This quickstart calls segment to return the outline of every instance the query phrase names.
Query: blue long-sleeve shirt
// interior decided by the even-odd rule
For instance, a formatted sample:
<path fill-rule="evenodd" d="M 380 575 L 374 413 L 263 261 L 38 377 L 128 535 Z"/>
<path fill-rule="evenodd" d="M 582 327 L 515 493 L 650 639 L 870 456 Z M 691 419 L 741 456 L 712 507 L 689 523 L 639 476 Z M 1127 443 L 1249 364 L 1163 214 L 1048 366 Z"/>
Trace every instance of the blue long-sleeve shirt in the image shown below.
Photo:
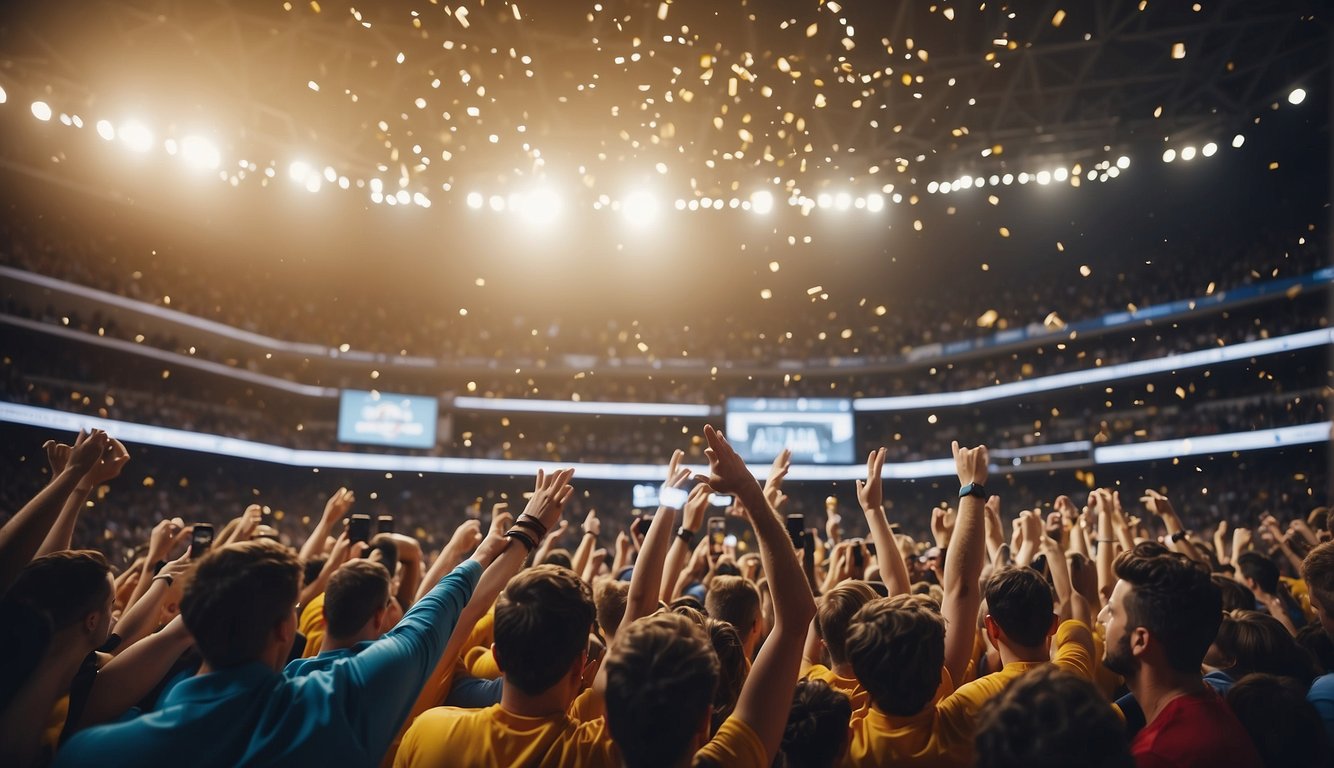
<path fill-rule="evenodd" d="M 393 629 L 361 651 L 309 673 L 286 677 L 263 664 L 254 663 L 195 677 L 176 685 L 164 698 L 162 708 L 126 722 L 90 728 L 74 736 L 57 754 L 55 766 L 95 765 L 101 768 L 119 766 L 378 765 L 435 665 L 483 570 L 478 562 L 469 560 L 455 569 L 413 606 Z"/>

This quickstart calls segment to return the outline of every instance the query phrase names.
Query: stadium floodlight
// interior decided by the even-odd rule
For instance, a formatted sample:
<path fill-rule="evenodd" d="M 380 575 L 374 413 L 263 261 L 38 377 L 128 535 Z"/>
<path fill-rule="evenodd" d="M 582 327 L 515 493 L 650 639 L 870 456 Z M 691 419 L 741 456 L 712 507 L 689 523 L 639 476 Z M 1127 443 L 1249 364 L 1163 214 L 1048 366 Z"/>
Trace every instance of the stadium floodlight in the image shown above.
<path fill-rule="evenodd" d="M 1037 172 L 1036 177 L 1036 182 L 1040 185 L 1048 185 L 1052 179 L 1052 173 L 1046 170 Z"/>
<path fill-rule="evenodd" d="M 4 88 L 0 85 L 0 104 L 3 104 L 7 102 L 7 93 Z"/>
<path fill-rule="evenodd" d="M 34 101 L 31 105 L 31 111 L 34 117 L 42 121 L 49 121 L 52 116 L 52 109 L 46 102 L 40 101 Z"/>
<path fill-rule="evenodd" d="M 1292 90 L 1288 95 L 1287 99 L 1290 104 L 1295 106 L 1303 103 L 1307 95 L 1306 91 L 1302 88 L 1298 87 Z"/>
<path fill-rule="evenodd" d="M 1193 160 L 1196 154 L 1196 149 L 1193 145 L 1189 145 L 1182 148 L 1180 152 L 1180 159 L 1183 161 L 1188 161 Z"/>
<path fill-rule="evenodd" d="M 822 209 L 827 209 L 833 206 L 833 196 L 828 193 L 822 193 L 817 194 L 816 202 L 817 206 Z"/>
<path fill-rule="evenodd" d="M 136 121 L 131 121 L 121 125 L 117 133 L 126 146 L 133 151 L 141 153 L 149 151 L 153 144 L 153 135 L 149 129 L 141 123 Z"/>
<path fill-rule="evenodd" d="M 1123 155 L 1118 158 L 1116 162 L 1117 167 L 1123 170 L 1128 169 L 1130 162 L 1130 157 Z"/>
<path fill-rule="evenodd" d="M 500 212 L 506 209 L 506 201 L 504 197 L 500 195 L 493 195 L 489 197 L 488 202 L 491 209 L 495 212 Z"/>
<path fill-rule="evenodd" d="M 846 192 L 840 192 L 835 195 L 834 204 L 837 210 L 844 211 L 848 210 L 852 204 L 852 198 L 850 194 Z"/>
<path fill-rule="evenodd" d="M 181 153 L 188 164 L 198 169 L 216 169 L 219 165 L 221 160 L 219 151 L 213 143 L 206 138 L 196 135 L 184 137 L 180 144 Z"/>
<path fill-rule="evenodd" d="M 634 226 L 639 227 L 650 225 L 656 220 L 659 214 L 658 200 L 647 190 L 636 190 L 621 201 L 620 210 L 627 222 Z"/>
<path fill-rule="evenodd" d="M 870 212 L 879 212 L 883 210 L 885 204 L 884 197 L 879 193 L 872 193 L 866 197 L 866 209 Z"/>
<path fill-rule="evenodd" d="M 525 220 L 531 224 L 539 226 L 548 226 L 558 218 L 562 210 L 563 202 L 561 196 L 548 186 L 539 186 L 517 197 L 511 204 L 511 208 L 516 208 Z"/>
<path fill-rule="evenodd" d="M 763 215 L 771 212 L 774 205 L 774 198 L 772 193 L 767 190 L 758 190 L 750 196 L 751 210 L 756 213 Z"/>
<path fill-rule="evenodd" d="M 116 130 L 110 121 L 104 119 L 97 122 L 95 128 L 98 135 L 105 140 L 110 141 L 115 138 Z"/>
<path fill-rule="evenodd" d="M 295 182 L 304 184 L 311 174 L 311 166 L 304 161 L 297 160 L 289 165 L 289 178 Z"/>
<path fill-rule="evenodd" d="M 1216 153 L 1218 148 L 1216 143 L 1212 142 L 1209 142 L 1202 147 L 1201 154 L 1205 157 L 1211 157 Z"/>
<path fill-rule="evenodd" d="M 1245 142 L 1245 138 L 1243 134 L 1236 134 L 1233 138 L 1231 144 L 1233 148 L 1241 148 Z"/>
<path fill-rule="evenodd" d="M 928 183 L 927 187 L 927 191 L 929 194 L 933 194 L 937 193 L 940 188 L 939 182 L 933 180 Z"/>
<path fill-rule="evenodd" d="M 485 203 L 484 196 L 479 192 L 474 191 L 467 194 L 466 199 L 466 203 L 469 208 L 473 210 L 480 210 Z"/>
<path fill-rule="evenodd" d="M 1176 150 L 1172 148 L 1168 148 L 1163 152 L 1162 159 L 1164 163 L 1171 163 L 1175 160 L 1177 155 Z"/>

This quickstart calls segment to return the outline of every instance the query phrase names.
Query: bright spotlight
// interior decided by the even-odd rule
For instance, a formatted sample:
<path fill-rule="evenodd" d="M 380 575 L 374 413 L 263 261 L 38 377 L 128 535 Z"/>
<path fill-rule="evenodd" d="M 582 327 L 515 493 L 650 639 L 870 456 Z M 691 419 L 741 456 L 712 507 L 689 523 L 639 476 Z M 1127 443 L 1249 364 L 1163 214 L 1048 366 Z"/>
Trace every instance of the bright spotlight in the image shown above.
<path fill-rule="evenodd" d="M 1182 148 L 1180 154 L 1181 161 L 1188 161 L 1193 160 L 1196 154 L 1195 146 L 1189 145 Z"/>
<path fill-rule="evenodd" d="M 321 187 L 322 181 L 321 177 L 317 174 L 310 174 L 304 181 L 304 187 L 308 192 L 315 193 L 319 191 Z"/>
<path fill-rule="evenodd" d="M 1051 181 L 1051 172 L 1044 170 L 1037 173 L 1035 178 L 1039 185 L 1048 185 Z"/>
<path fill-rule="evenodd" d="M 562 210 L 562 198 L 550 188 L 540 187 L 529 192 L 520 199 L 520 211 L 524 219 L 535 225 L 546 226 L 556 220 Z"/>
<path fill-rule="evenodd" d="M 1307 93 L 1303 88 L 1298 87 L 1293 89 L 1288 95 L 1287 99 L 1290 104 L 1295 106 L 1301 104 L 1305 100 Z"/>
<path fill-rule="evenodd" d="M 1116 162 L 1117 167 L 1123 170 L 1128 169 L 1130 162 L 1130 157 L 1122 155 L 1118 158 Z"/>
<path fill-rule="evenodd" d="M 829 209 L 833 204 L 833 196 L 828 193 L 820 193 L 816 199 L 817 206 L 822 209 Z"/>
<path fill-rule="evenodd" d="M 506 202 L 503 196 L 497 195 L 492 195 L 489 199 L 489 205 L 492 210 L 499 213 L 505 209 Z"/>
<path fill-rule="evenodd" d="M 1202 149 L 1201 152 L 1204 157 L 1211 157 L 1216 153 L 1218 148 L 1216 143 L 1212 142 L 1208 142 Z"/>
<path fill-rule="evenodd" d="M 1058 183 L 1066 181 L 1069 177 L 1069 171 L 1063 167 L 1058 167 L 1052 174 L 1052 179 Z"/>
<path fill-rule="evenodd" d="M 1017 179 L 1020 184 L 1027 184 L 1030 179 L 1030 175 L 1026 172 L 1022 172 L 1018 175 Z"/>
<path fill-rule="evenodd" d="M 469 208 L 475 210 L 480 210 L 485 203 L 484 196 L 479 192 L 469 192 L 466 198 L 466 203 Z"/>
<path fill-rule="evenodd" d="M 933 180 L 927 184 L 927 192 L 930 194 L 934 194 L 938 191 L 940 186 L 938 182 Z"/>
<path fill-rule="evenodd" d="M 658 216 L 658 202 L 652 194 L 646 191 L 640 190 L 631 193 L 621 201 L 620 211 L 628 222 L 635 226 L 644 226 L 653 222 Z M 719 198 L 719 203 L 723 202 Z"/>
<path fill-rule="evenodd" d="M 3 87 L 0 87 L 0 104 L 7 103 L 7 93 Z"/>
<path fill-rule="evenodd" d="M 1236 134 L 1233 138 L 1231 144 L 1233 148 L 1238 148 L 1242 147 L 1245 141 L 1244 135 L 1240 134 Z"/>
<path fill-rule="evenodd" d="M 841 211 L 846 211 L 852 206 L 852 199 L 850 194 L 846 192 L 840 192 L 835 197 L 834 204 L 837 209 Z"/>
<path fill-rule="evenodd" d="M 1162 158 L 1163 162 L 1168 163 L 1173 162 L 1176 158 L 1176 150 L 1172 148 L 1167 148 L 1163 153 Z"/>
<path fill-rule="evenodd" d="M 1012 184 L 1014 177 L 1012 173 L 1007 173 L 1003 175 L 1001 180 L 1003 185 L 1008 186 Z"/>
<path fill-rule="evenodd" d="M 99 120 L 96 124 L 96 131 L 100 137 L 105 140 L 109 141 L 115 138 L 115 127 L 107 120 Z"/>
<path fill-rule="evenodd" d="M 31 106 L 31 111 L 34 117 L 42 121 L 49 121 L 52 116 L 52 109 L 48 104 L 42 101 L 34 101 Z"/>
<path fill-rule="evenodd" d="M 129 122 L 122 125 L 117 133 L 129 149 L 136 152 L 146 152 L 151 148 L 153 141 L 153 134 L 140 122 Z"/>
<path fill-rule="evenodd" d="M 310 165 L 303 161 L 295 161 L 289 165 L 289 178 L 293 181 L 300 183 L 305 183 L 307 178 L 311 176 L 311 169 Z"/>
<path fill-rule="evenodd" d="M 751 195 L 750 199 L 752 211 L 758 214 L 767 214 L 772 211 L 774 204 L 774 198 L 771 192 L 767 190 L 758 190 Z"/>
<path fill-rule="evenodd" d="M 866 197 L 866 209 L 870 212 L 878 212 L 884 209 L 884 199 L 882 195 L 878 193 L 872 193 Z"/>
<path fill-rule="evenodd" d="M 220 163 L 220 154 L 218 150 L 208 139 L 198 136 L 188 136 L 182 140 L 180 147 L 182 155 L 188 164 L 201 169 L 216 169 Z"/>

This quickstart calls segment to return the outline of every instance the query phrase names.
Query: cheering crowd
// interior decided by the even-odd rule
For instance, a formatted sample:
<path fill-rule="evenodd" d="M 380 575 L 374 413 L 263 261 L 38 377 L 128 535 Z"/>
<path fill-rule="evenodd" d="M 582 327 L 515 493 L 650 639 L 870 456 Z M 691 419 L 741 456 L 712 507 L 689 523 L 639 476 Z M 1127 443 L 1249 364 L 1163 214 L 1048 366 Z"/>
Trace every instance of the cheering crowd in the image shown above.
<path fill-rule="evenodd" d="M 842 516 L 834 498 L 813 529 L 782 488 L 789 460 L 780 455 L 761 485 L 719 432 L 705 426 L 707 471 L 694 475 L 679 450 L 670 456 L 656 512 L 626 526 L 590 510 L 579 520 L 563 520 L 575 494 L 574 469 L 540 472 L 518 515 L 502 503 L 457 525 L 436 553 L 397 529 L 394 517 L 358 514 L 355 492 L 340 487 L 298 547 L 257 504 L 219 526 L 162 515 L 142 556 L 123 569 L 94 549 L 71 549 L 81 512 L 130 462 L 130 449 L 100 430 L 45 445 L 50 481 L 0 527 L 3 659 L 0 674 L 0 765 L 59 765 L 718 766 L 1321 766 L 1330 764 L 1334 717 L 1334 547 L 1327 510 L 1284 510 L 1245 526 L 1187 530 L 1169 498 L 1150 489 L 1136 503 L 1107 488 L 1006 517 L 989 483 L 988 449 L 953 446 L 959 501 L 930 511 L 935 546 L 923 552 L 901 532 L 924 521 L 889 519 L 881 478 L 886 451 L 872 451 L 854 492 L 861 516 Z M 747 527 L 748 549 L 725 534 L 728 525 Z M 556 547 L 559 532 L 578 527 L 577 546 Z M 733 498 L 724 515 L 709 503 L 713 493 Z"/>

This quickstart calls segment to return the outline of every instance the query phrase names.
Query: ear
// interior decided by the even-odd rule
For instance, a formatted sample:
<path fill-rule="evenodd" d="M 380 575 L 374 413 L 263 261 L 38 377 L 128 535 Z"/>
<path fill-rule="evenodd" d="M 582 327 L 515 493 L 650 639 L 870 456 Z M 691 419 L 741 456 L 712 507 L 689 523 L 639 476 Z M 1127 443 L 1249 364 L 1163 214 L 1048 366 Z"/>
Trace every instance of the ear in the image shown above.
<path fill-rule="evenodd" d="M 503 674 L 505 671 L 505 664 L 501 654 L 493 642 L 490 647 L 496 666 Z"/>
<path fill-rule="evenodd" d="M 1137 627 L 1130 632 L 1129 641 L 1130 648 L 1133 656 L 1141 656 L 1148 652 L 1152 644 L 1152 637 L 1148 629 L 1144 627 Z"/>
<path fill-rule="evenodd" d="M 84 625 L 85 632 L 89 634 L 96 632 L 101 620 L 102 612 L 98 611 L 92 611 L 85 616 Z"/>
<path fill-rule="evenodd" d="M 984 616 L 984 626 L 986 638 L 992 647 L 999 649 L 999 643 L 1002 633 L 1001 629 L 997 623 L 989 613 Z"/>

